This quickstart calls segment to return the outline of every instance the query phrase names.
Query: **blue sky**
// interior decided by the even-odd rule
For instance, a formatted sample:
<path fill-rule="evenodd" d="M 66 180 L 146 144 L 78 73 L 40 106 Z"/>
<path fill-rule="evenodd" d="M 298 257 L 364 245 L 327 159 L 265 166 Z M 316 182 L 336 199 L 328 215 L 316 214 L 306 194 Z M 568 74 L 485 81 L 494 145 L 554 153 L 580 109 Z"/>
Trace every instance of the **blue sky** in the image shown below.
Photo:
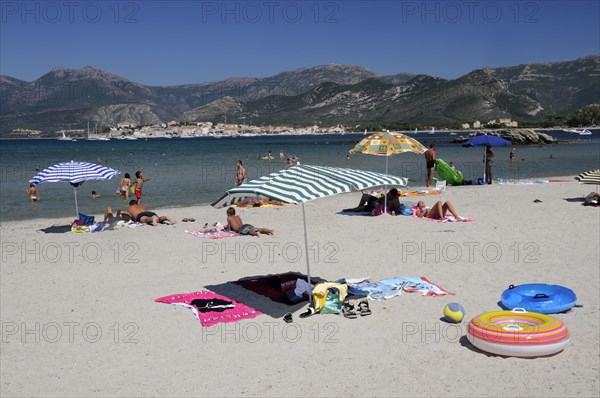
<path fill-rule="evenodd" d="M 56 66 L 77 68 L 90 65 L 144 84 L 164 85 L 206 82 L 241 76 L 264 77 L 299 68 L 333 63 L 359 65 L 380 74 L 421 73 L 452 79 L 484 66 L 507 66 L 525 63 L 563 61 L 590 55 L 600 55 L 600 1 L 582 1 L 338 1 L 315 0 L 213 1 L 82 1 L 48 2 L 1 1 L 0 30 L 0 73 L 28 81 L 34 80 Z"/>

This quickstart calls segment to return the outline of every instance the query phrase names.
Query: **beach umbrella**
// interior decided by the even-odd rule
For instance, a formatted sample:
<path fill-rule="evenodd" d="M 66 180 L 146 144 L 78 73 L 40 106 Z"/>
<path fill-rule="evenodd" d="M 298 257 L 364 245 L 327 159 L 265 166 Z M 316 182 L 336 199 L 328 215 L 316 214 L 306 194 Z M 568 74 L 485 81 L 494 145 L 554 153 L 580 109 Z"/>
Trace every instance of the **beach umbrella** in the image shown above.
<path fill-rule="evenodd" d="M 585 172 L 575 177 L 575 180 L 582 184 L 585 184 L 600 185 L 600 169 L 598 170 Z"/>
<path fill-rule="evenodd" d="M 413 138 L 400 133 L 390 132 L 381 132 L 372 134 L 358 142 L 349 152 L 352 154 L 366 154 L 386 157 L 386 164 L 385 173 L 388 174 L 388 160 L 390 156 L 401 153 L 411 152 L 421 154 L 425 152 L 426 148 L 418 141 Z M 384 215 L 387 208 L 387 195 L 384 202 Z"/>
<path fill-rule="evenodd" d="M 302 203 L 302 209 L 304 229 L 305 253 L 308 253 L 308 244 L 306 218 L 304 203 L 308 201 L 333 195 L 387 185 L 406 186 L 408 179 L 374 172 L 334 167 L 298 165 L 262 177 L 226 191 L 224 195 L 211 205 L 218 208 L 230 205 L 245 197 L 254 196 L 261 198 L 272 199 L 290 203 Z M 308 282 L 310 283 L 310 262 L 306 255 Z"/>
<path fill-rule="evenodd" d="M 74 192 L 76 212 L 76 217 L 79 217 L 79 213 L 77 199 L 77 187 L 85 181 L 94 180 L 108 180 L 120 173 L 120 171 L 96 164 L 84 162 L 76 162 L 72 161 L 51 166 L 41 171 L 28 182 L 35 184 L 35 185 L 46 182 L 56 182 L 65 181 L 70 183 L 74 188 Z"/>
<path fill-rule="evenodd" d="M 485 146 L 489 145 L 493 147 L 500 146 L 508 146 L 513 144 L 510 141 L 494 135 L 478 135 L 463 143 L 463 147 L 481 146 Z M 485 167 L 487 158 L 487 150 L 484 154 L 484 169 L 483 174 L 484 182 L 486 179 L 486 174 Z"/>

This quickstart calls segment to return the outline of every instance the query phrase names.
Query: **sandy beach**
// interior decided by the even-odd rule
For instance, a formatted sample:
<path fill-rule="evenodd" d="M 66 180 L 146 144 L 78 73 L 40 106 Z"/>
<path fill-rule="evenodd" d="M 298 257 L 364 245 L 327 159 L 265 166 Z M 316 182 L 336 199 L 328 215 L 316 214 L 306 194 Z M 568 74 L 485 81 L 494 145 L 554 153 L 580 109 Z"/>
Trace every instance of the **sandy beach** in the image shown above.
<path fill-rule="evenodd" d="M 463 397 L 529 396 L 533 397 L 598 396 L 600 387 L 600 282 L 599 259 L 600 210 L 564 200 L 587 195 L 597 187 L 573 182 L 552 182 L 547 184 L 450 187 L 441 197 L 430 196 L 423 198 L 430 206 L 438 199 L 451 200 L 460 214 L 476 220 L 469 223 L 438 223 L 405 216 L 345 217 L 334 213 L 357 204 L 360 193 L 351 193 L 305 203 L 310 251 L 305 254 L 301 205 L 237 210 L 244 222 L 275 229 L 275 236 L 241 237 L 213 240 L 184 233 L 218 221 L 225 223 L 225 210 L 204 206 L 164 209 L 156 212 L 180 219 L 193 217 L 196 221 L 155 227 L 123 228 L 97 233 L 43 233 L 39 229 L 71 223 L 69 218 L 6 222 L 0 226 L 2 240 L 1 285 L 1 396 L 440 396 Z M 500 295 L 510 284 L 554 283 L 574 289 L 581 307 L 554 316 L 565 322 L 571 334 L 571 344 L 558 355 L 532 359 L 493 357 L 474 348 L 465 337 L 469 319 L 480 313 L 499 310 Z M 327 279 L 370 277 L 372 281 L 401 276 L 424 277 L 456 295 L 431 298 L 409 292 L 388 300 L 369 302 L 373 315 L 349 319 L 339 315 L 320 315 L 299 319 L 306 305 L 287 307 L 227 282 L 250 276 L 305 271 L 308 253 L 312 275 Z M 217 292 L 265 313 L 255 318 L 203 328 L 189 308 L 153 302 L 160 296 L 204 290 Z M 452 301 L 462 304 L 467 312 L 463 322 L 454 326 L 441 320 L 443 307 Z M 294 322 L 287 325 L 281 317 L 292 309 Z"/>

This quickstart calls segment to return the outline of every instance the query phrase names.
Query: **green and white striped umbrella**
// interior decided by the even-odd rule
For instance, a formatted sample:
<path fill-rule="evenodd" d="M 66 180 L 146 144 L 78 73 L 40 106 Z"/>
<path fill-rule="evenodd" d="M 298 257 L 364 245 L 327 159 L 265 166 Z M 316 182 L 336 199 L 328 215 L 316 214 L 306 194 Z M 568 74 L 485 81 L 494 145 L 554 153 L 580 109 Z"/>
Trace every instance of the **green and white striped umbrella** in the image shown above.
<path fill-rule="evenodd" d="M 310 285 L 310 265 L 308 253 L 308 243 L 306 217 L 304 202 L 337 194 L 381 186 L 406 186 L 408 179 L 374 172 L 333 167 L 298 165 L 251 181 L 229 190 L 218 200 L 211 204 L 216 208 L 227 206 L 243 198 L 252 196 L 277 200 L 290 203 L 302 203 L 305 249 L 308 281 Z"/>
<path fill-rule="evenodd" d="M 381 186 L 406 186 L 408 179 L 369 171 L 320 166 L 298 165 L 251 181 L 229 190 L 219 199 L 211 205 L 215 207 L 225 207 L 247 197 L 267 198 L 289 203 L 300 203 L 328 196 Z"/>
<path fill-rule="evenodd" d="M 591 171 L 585 172 L 581 174 L 574 178 L 580 183 L 585 184 L 600 185 L 600 170 L 594 170 L 596 171 Z"/>

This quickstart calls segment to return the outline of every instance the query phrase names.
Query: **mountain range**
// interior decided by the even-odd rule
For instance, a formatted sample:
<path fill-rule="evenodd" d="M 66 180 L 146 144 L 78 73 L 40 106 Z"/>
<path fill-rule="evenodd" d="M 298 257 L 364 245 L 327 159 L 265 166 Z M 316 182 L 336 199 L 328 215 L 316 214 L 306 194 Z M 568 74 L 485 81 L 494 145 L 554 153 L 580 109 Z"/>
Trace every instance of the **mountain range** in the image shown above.
<path fill-rule="evenodd" d="M 444 125 L 503 117 L 526 121 L 539 120 L 546 115 L 571 113 L 589 104 L 600 103 L 600 56 L 590 56 L 571 61 L 479 69 L 453 80 L 424 75 L 404 73 L 388 76 L 380 75 L 362 67 L 350 65 L 325 65 L 285 72 L 266 78 L 241 77 L 214 82 L 172 86 L 146 86 L 93 67 L 77 69 L 57 67 L 34 81 L 28 82 L 7 76 L 0 76 L 0 134 L 5 135 L 18 128 L 51 131 L 85 128 L 88 122 L 97 124 L 101 129 L 119 124 L 148 125 L 174 120 L 181 122 L 224 121 L 257 125 L 282 124 L 295 126 L 319 124 L 323 126 L 341 124 L 348 126 L 393 123 Z"/>

